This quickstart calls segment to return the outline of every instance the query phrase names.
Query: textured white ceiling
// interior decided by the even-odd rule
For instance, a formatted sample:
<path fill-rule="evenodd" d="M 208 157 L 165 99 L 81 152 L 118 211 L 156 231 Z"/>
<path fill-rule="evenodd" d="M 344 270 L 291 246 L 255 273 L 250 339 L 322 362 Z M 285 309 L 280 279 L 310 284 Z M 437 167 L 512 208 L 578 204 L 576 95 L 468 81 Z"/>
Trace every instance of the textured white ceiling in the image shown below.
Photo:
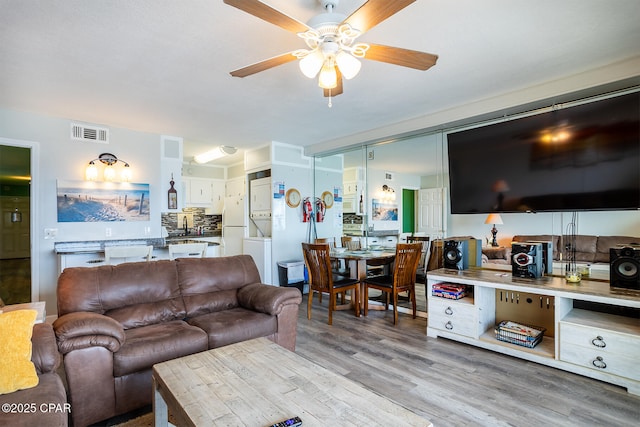
<path fill-rule="evenodd" d="M 99 124 L 184 137 L 186 157 L 219 144 L 248 148 L 276 141 L 307 146 L 352 139 L 355 135 L 548 82 L 640 55 L 640 1 L 632 0 L 603 1 L 599 0 L 418 0 L 362 36 L 359 40 L 424 51 L 440 55 L 437 65 L 425 72 L 366 60 L 358 77 L 344 83 L 344 94 L 335 98 L 331 109 L 315 82 L 302 76 L 295 61 L 243 79 L 231 77 L 228 71 L 305 46 L 297 36 L 216 0 L 121 0 L 99 1 L 75 0 L 0 0 L 0 107 L 37 112 Z M 304 22 L 321 11 L 316 0 L 268 0 L 268 4 Z M 350 15 L 364 0 L 341 0 L 337 11 Z"/>

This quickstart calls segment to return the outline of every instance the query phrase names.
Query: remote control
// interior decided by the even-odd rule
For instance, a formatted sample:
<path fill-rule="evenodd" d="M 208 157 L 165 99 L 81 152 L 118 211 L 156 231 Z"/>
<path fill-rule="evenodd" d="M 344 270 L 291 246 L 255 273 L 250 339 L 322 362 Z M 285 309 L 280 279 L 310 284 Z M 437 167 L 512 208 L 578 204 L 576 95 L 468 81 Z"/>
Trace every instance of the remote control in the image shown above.
<path fill-rule="evenodd" d="M 277 423 L 269 427 L 298 427 L 302 425 L 302 420 L 297 416 Z"/>

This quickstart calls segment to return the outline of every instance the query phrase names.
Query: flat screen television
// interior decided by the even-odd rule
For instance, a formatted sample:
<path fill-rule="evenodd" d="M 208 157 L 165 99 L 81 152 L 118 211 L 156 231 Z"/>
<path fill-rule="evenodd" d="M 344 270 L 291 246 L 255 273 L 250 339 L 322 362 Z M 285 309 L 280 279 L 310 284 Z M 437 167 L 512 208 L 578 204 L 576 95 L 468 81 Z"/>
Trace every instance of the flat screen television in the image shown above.
<path fill-rule="evenodd" d="M 510 212 L 578 211 L 591 210 L 624 210 L 640 208 L 640 91 L 498 123 L 448 134 L 448 150 L 451 214 Z"/>

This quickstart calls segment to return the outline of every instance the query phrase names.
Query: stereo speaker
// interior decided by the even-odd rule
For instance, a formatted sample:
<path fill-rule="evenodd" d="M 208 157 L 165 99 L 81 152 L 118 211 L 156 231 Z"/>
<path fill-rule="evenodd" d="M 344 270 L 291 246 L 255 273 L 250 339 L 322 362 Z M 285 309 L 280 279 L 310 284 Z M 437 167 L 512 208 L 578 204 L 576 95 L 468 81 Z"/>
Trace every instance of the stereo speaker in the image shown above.
<path fill-rule="evenodd" d="M 466 270 L 468 267 L 468 244 L 467 240 L 445 240 L 443 246 L 443 259 L 444 257 L 443 266 L 444 268 L 460 270 Z"/>
<path fill-rule="evenodd" d="M 610 248 L 610 286 L 613 287 L 640 290 L 640 247 L 635 247 Z"/>
<path fill-rule="evenodd" d="M 543 265 L 542 261 L 543 251 L 543 246 L 541 243 L 525 242 L 512 242 L 512 277 L 529 278 L 537 279 L 543 276 Z"/>

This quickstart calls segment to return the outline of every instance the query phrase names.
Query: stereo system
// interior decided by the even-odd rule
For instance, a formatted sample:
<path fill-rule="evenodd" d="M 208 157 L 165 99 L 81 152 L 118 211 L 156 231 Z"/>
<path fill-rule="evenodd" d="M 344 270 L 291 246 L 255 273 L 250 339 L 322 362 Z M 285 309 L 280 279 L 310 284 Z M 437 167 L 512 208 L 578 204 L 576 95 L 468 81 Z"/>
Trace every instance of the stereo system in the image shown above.
<path fill-rule="evenodd" d="M 512 257 L 511 261 L 512 267 L 512 277 L 529 278 L 539 278 L 543 276 L 543 243 L 527 242 L 512 242 Z"/>
<path fill-rule="evenodd" d="M 543 273 L 547 275 L 553 275 L 553 245 L 552 241 L 543 241 L 531 240 L 524 243 L 542 243 L 542 263 Z"/>
<path fill-rule="evenodd" d="M 640 246 L 629 247 L 610 248 L 610 287 L 624 288 L 631 289 L 640 290 Z"/>
<path fill-rule="evenodd" d="M 468 244 L 467 240 L 445 240 L 443 244 L 443 259 L 444 257 L 443 266 L 444 268 L 460 270 L 465 270 L 469 267 Z"/>

